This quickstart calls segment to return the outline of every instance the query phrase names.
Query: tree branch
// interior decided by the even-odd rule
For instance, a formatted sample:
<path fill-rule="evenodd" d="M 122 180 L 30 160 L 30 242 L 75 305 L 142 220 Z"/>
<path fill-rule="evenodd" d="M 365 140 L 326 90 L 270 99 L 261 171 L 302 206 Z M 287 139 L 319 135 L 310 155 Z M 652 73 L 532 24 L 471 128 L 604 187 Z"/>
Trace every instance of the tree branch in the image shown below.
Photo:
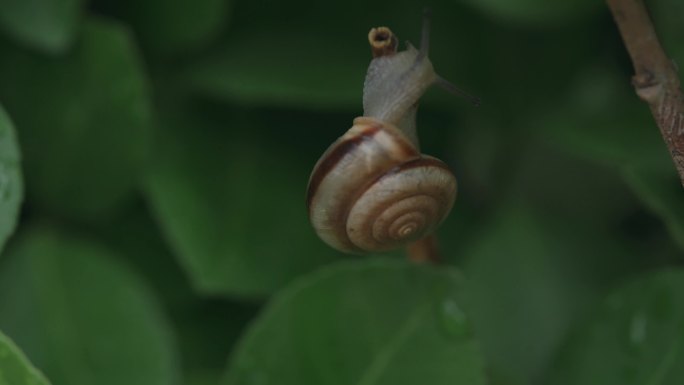
<path fill-rule="evenodd" d="M 636 73 L 632 81 L 638 96 L 648 104 L 659 128 L 684 186 L 684 98 L 675 66 L 663 51 L 645 7 L 641 0 L 606 0 L 616 22 L 632 61 Z"/>

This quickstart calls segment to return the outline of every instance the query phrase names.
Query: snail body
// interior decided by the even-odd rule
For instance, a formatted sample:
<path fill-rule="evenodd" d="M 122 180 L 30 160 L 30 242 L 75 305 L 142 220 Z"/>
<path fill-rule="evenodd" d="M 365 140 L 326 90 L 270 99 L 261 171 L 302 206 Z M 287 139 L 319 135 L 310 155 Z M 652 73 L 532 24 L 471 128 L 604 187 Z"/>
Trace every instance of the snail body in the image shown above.
<path fill-rule="evenodd" d="M 448 215 L 454 203 L 457 189 L 456 178 L 445 163 L 433 157 L 421 154 L 416 129 L 415 118 L 419 99 L 430 86 L 437 83 L 448 88 L 452 86 L 436 74 L 427 55 L 428 44 L 427 27 L 425 24 L 420 51 L 409 44 L 407 50 L 397 53 L 397 39 L 387 27 L 373 28 L 368 35 L 374 58 L 370 63 L 364 84 L 363 102 L 364 116 L 354 119 L 352 127 L 329 147 L 315 165 L 309 180 L 307 203 L 311 224 L 320 238 L 334 248 L 344 252 L 361 253 L 389 251 L 418 240 L 432 233 Z"/>

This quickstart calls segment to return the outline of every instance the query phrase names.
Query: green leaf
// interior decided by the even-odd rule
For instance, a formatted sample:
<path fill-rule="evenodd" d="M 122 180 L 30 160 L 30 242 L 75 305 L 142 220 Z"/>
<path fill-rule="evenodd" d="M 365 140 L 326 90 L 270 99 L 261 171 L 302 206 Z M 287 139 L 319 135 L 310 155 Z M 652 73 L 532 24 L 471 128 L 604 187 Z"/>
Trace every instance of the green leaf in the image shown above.
<path fill-rule="evenodd" d="M 184 384 L 189 385 L 218 385 L 225 372 L 226 359 L 244 330 L 260 308 L 255 305 L 246 306 L 246 305 L 212 299 L 198 300 L 183 306 L 177 306 L 174 310 L 174 322 L 177 332 L 184 363 Z"/>
<path fill-rule="evenodd" d="M 81 11 L 83 0 L 1 0 L 0 5 L 0 28 L 17 41 L 38 50 L 50 53 L 56 53 L 65 51 L 75 39 L 81 16 Z"/>
<path fill-rule="evenodd" d="M 138 277 L 121 264 L 119 256 L 95 243 L 66 233 L 53 226 L 43 225 L 26 231 L 8 251 L 6 260 L 0 267 L 0 327 L 18 343 L 37 366 L 49 376 L 55 385 L 90 385 L 95 384 L 166 385 L 179 383 L 177 361 L 174 339 L 167 320 L 153 294 Z"/>
<path fill-rule="evenodd" d="M 547 25 L 556 25 L 560 22 L 569 22 L 586 15 L 595 14 L 601 9 L 602 4 L 591 0 L 563 0 L 551 2 L 540 0 L 468 0 L 467 3 L 478 9 L 503 21 L 511 23 L 524 24 Z"/>
<path fill-rule="evenodd" d="M 684 269 L 669 269 L 650 273 L 633 280 L 614 290 L 594 313 L 586 325 L 579 328 L 571 337 L 559 360 L 558 364 L 550 374 L 551 384 L 558 385 L 638 385 L 670 385 L 680 384 L 684 374 L 684 293 Z"/>
<path fill-rule="evenodd" d="M 25 52 L 9 46 L 3 47 L 3 59 L 0 63 L 0 97 L 16 123 L 23 152 L 28 199 L 39 208 L 71 218 L 85 219 L 100 218 L 130 195 L 136 184 L 139 170 L 146 154 L 151 111 L 147 93 L 146 82 L 138 54 L 129 34 L 121 26 L 100 20 L 88 20 L 73 51 L 65 57 L 50 59 Z"/>
<path fill-rule="evenodd" d="M 102 223 L 98 223 L 96 230 L 97 235 L 107 247 L 121 256 L 125 262 L 145 276 L 147 283 L 159 294 L 159 298 L 166 307 L 173 309 L 192 301 L 195 296 L 187 276 L 174 256 L 150 212 L 140 197 L 136 199 L 135 203 L 118 213 L 117 217 Z M 93 229 L 92 225 L 88 228 Z"/>
<path fill-rule="evenodd" d="M 41 372 L 34 368 L 19 348 L 6 336 L 0 331 L 0 385 L 49 385 L 50 383 Z"/>
<path fill-rule="evenodd" d="M 145 1 L 127 0 L 111 2 L 115 13 L 132 25 L 140 39 L 142 45 L 152 51 L 164 53 L 180 53 L 204 45 L 212 40 L 225 25 L 230 13 L 230 0 L 183 0 L 170 2 L 163 0 L 149 0 Z"/>
<path fill-rule="evenodd" d="M 7 240 L 13 232 L 15 228 L 19 211 L 23 198 L 23 182 L 20 167 L 20 152 L 15 135 L 13 124 L 0 104 L 0 252 L 2 251 Z"/>
<path fill-rule="evenodd" d="M 193 291 L 188 278 L 174 257 L 150 214 L 142 204 L 135 204 L 116 220 L 106 222 L 97 232 L 106 242 L 110 249 L 117 252 L 122 259 L 144 275 L 148 284 L 154 288 L 160 299 L 168 310 L 177 337 L 180 354 L 183 362 L 183 377 L 185 385 L 204 384 L 217 384 L 225 369 L 225 361 L 230 350 L 245 326 L 255 314 L 258 308 L 257 304 L 240 304 L 214 298 L 205 298 Z"/>
<path fill-rule="evenodd" d="M 628 164 L 638 164 L 652 161 L 667 151 L 647 105 L 638 99 L 630 84 L 629 75 L 618 72 L 614 67 L 604 63 L 588 65 L 576 75 L 572 82 L 572 86 L 560 101 L 557 100 L 532 123 L 537 130 L 556 144 L 574 154 L 606 165 L 621 167 Z"/>
<path fill-rule="evenodd" d="M 392 2 L 387 0 L 372 2 L 354 0 L 343 2 L 331 2 L 324 5 L 292 2 L 288 3 L 267 0 L 262 2 L 240 4 L 240 13 L 251 17 L 236 18 L 231 25 L 231 34 L 206 55 L 198 56 L 186 69 L 184 76 L 196 92 L 219 100 L 246 105 L 261 105 L 331 110 L 353 109 L 359 111 L 362 107 L 362 89 L 367 68 L 372 58 L 367 39 L 368 31 L 373 27 L 388 25 L 399 37 L 401 50 L 405 49 L 405 40 L 419 46 L 421 26 L 421 9 L 414 4 Z M 482 25 L 465 13 L 462 5 L 444 1 L 439 7 L 439 11 L 450 16 L 434 21 L 432 34 L 433 62 L 441 75 L 453 80 L 466 78 L 470 72 L 463 73 L 470 56 L 462 54 L 477 46 L 464 30 L 477 34 Z M 443 94 L 445 100 L 451 95 Z"/>
<path fill-rule="evenodd" d="M 565 217 L 557 222 L 536 213 L 531 207 L 517 203 L 503 209 L 487 223 L 486 229 L 471 242 L 472 247 L 463 253 L 465 274 L 469 277 L 467 291 L 470 302 L 468 308 L 492 372 L 506 383 L 535 383 L 548 366 L 552 354 L 560 344 L 577 316 L 592 303 L 598 285 L 614 278 L 615 270 L 625 270 L 623 266 L 616 268 L 614 263 L 633 264 L 632 260 L 618 242 L 607 239 L 608 235 L 585 223 L 575 224 Z M 545 207 L 545 214 L 553 213 L 551 208 Z"/>
<path fill-rule="evenodd" d="M 647 3 L 653 22 L 657 29 L 658 37 L 662 44 L 665 52 L 669 57 L 673 59 L 675 65 L 681 69 L 684 64 L 684 47 L 681 43 L 684 39 L 684 25 L 680 22 L 684 16 L 684 3 L 677 0 L 654 0 Z"/>
<path fill-rule="evenodd" d="M 681 203 L 683 195 L 680 184 L 676 179 L 675 168 L 658 128 L 646 104 L 638 99 L 626 78 L 620 78 L 614 69 L 606 66 L 590 66 L 580 73 L 574 86 L 564 101 L 559 103 L 556 109 L 544 114 L 536 122 L 535 126 L 557 146 L 577 156 L 606 165 L 618 171 L 644 205 L 665 222 L 672 237 L 680 246 L 684 245 L 684 207 Z"/>
<path fill-rule="evenodd" d="M 185 113 L 165 116 L 162 124 L 164 131 L 159 133 L 152 166 L 146 180 L 146 192 L 154 213 L 170 244 L 198 290 L 207 293 L 219 293 L 244 297 L 264 297 L 299 275 L 340 256 L 316 237 L 307 220 L 304 196 L 309 171 L 307 166 L 301 165 L 282 147 L 256 135 L 258 121 L 251 117 L 242 117 L 236 112 L 226 119 L 198 112 L 189 115 Z"/>
<path fill-rule="evenodd" d="M 684 192 L 679 178 L 671 161 L 664 152 L 662 161 L 655 165 L 635 165 L 624 168 L 623 173 L 625 179 L 636 195 L 642 200 L 646 207 L 661 219 L 666 226 L 670 235 L 680 248 L 684 251 Z"/>
<path fill-rule="evenodd" d="M 276 33 L 270 29 L 260 28 L 225 43 L 220 52 L 205 60 L 189 71 L 189 80 L 199 92 L 221 99 L 255 105 L 263 104 L 290 107 L 305 105 L 310 108 L 328 108 L 335 107 L 360 108 L 362 89 L 366 67 L 370 59 L 365 39 L 357 39 L 360 44 L 347 44 L 341 39 L 331 41 L 336 35 L 325 38 L 308 30 L 301 31 L 283 30 Z"/>
<path fill-rule="evenodd" d="M 300 280 L 278 293 L 246 333 L 231 359 L 225 384 L 237 385 L 248 384 L 361 384 L 365 385 L 386 384 L 398 385 L 405 384 L 485 384 L 484 365 L 468 319 L 462 309 L 462 280 L 459 274 L 448 268 L 412 265 L 405 262 L 382 259 L 367 259 L 362 261 L 342 263 L 319 271 Z"/>

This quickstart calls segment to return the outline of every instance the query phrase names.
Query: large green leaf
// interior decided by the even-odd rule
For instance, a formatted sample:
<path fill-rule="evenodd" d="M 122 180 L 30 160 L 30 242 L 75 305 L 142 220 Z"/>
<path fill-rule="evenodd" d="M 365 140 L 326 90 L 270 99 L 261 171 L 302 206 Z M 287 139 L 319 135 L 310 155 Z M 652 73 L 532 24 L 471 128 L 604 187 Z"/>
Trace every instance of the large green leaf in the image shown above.
<path fill-rule="evenodd" d="M 247 332 L 232 357 L 226 380 L 229 385 L 264 384 L 376 385 L 427 384 L 485 384 L 484 365 L 472 328 L 462 306 L 462 279 L 453 269 L 411 265 L 405 262 L 380 259 L 369 259 L 359 262 L 347 262 L 323 269 L 300 280 L 278 293 Z"/>
<path fill-rule="evenodd" d="M 141 197 L 137 197 L 133 204 L 118 212 L 116 217 L 103 223 L 99 223 L 97 227 L 89 226 L 109 249 L 116 252 L 131 266 L 144 275 L 148 283 L 159 295 L 160 299 L 166 307 L 173 309 L 192 301 L 195 296 L 188 278 L 174 256 L 149 210 L 144 203 Z"/>
<path fill-rule="evenodd" d="M 336 35 L 323 37 L 308 30 L 299 31 L 285 30 L 276 33 L 270 29 L 258 28 L 237 39 L 231 40 L 216 54 L 204 61 L 189 72 L 190 81 L 201 92 L 221 99 L 249 104 L 281 105 L 291 107 L 304 105 L 316 108 L 344 107 L 360 109 L 362 89 L 366 66 L 370 59 L 364 34 L 357 34 L 357 44 L 345 44 L 345 40 L 329 41 Z"/>
<path fill-rule="evenodd" d="M 680 68 L 684 62 L 684 47 L 680 42 L 684 40 L 684 25 L 681 21 L 684 16 L 684 3 L 677 0 L 650 0 L 647 5 L 651 14 L 652 20 L 657 29 L 658 37 L 662 44 L 666 54 L 673 59 L 674 64 Z"/>
<path fill-rule="evenodd" d="M 641 266 L 618 239 L 609 238 L 611 234 L 597 226 L 574 220 L 567 216 L 556 221 L 536 213 L 539 209 L 517 202 L 513 207 L 500 210 L 474 239 L 468 243 L 472 246 L 463 252 L 464 270 L 468 277 L 468 297 L 471 301 L 468 307 L 493 373 L 505 383 L 533 383 L 538 380 L 550 362 L 551 357 L 578 316 L 593 303 L 593 298 L 601 285 Z M 544 213 L 551 216 L 560 211 L 552 206 L 545 206 Z"/>
<path fill-rule="evenodd" d="M 186 75 L 195 90 L 202 94 L 226 101 L 249 105 L 300 107 L 311 109 L 352 109 L 360 111 L 362 106 L 362 88 L 367 67 L 372 58 L 367 39 L 368 30 L 383 24 L 391 27 L 401 41 L 400 49 L 405 50 L 404 40 L 419 45 L 421 25 L 421 8 L 411 3 L 399 3 L 388 0 L 369 2 L 357 0 L 316 4 L 266 0 L 262 2 L 243 3 L 235 10 L 245 16 L 235 17 L 231 25 L 231 34 L 206 55 L 200 55 L 187 69 Z M 470 73 L 465 71 L 470 56 L 462 54 L 476 47 L 468 33 L 477 34 L 482 25 L 468 15 L 461 4 L 445 1 L 440 7 L 440 13 L 449 14 L 448 18 L 435 17 L 432 30 L 433 62 L 442 75 L 461 85 Z"/>
<path fill-rule="evenodd" d="M 198 111 L 191 114 L 170 114 L 163 118 L 152 165 L 147 180 L 147 195 L 159 223 L 196 288 L 207 293 L 221 293 L 237 296 L 262 297 L 287 283 L 291 279 L 339 256 L 317 238 L 308 223 L 304 199 L 304 193 L 309 171 L 307 165 L 302 165 L 282 146 L 271 144 L 268 139 L 255 134 L 259 129 L 259 120 L 236 113 L 224 119 Z"/>
<path fill-rule="evenodd" d="M 673 385 L 680 384 L 684 375 L 684 293 L 684 270 L 671 269 L 649 273 L 614 290 L 595 312 L 587 324 L 578 329 L 569 340 L 556 368 L 551 372 L 551 384 L 558 385 Z"/>
<path fill-rule="evenodd" d="M 230 13 L 229 8 L 230 0 L 178 0 L 171 2 L 163 0 L 148 0 L 144 1 L 130 0 L 116 0 L 111 2 L 112 12 L 119 15 L 132 25 L 140 39 L 143 46 L 153 52 L 170 53 L 182 53 L 194 48 L 204 45 L 214 38 L 225 24 Z"/>
<path fill-rule="evenodd" d="M 580 17 L 597 13 L 601 9 L 602 3 L 589 0 L 560 0 L 552 2 L 541 0 L 467 0 L 468 3 L 484 12 L 507 22 L 513 22 L 519 24 L 550 25 L 575 20 Z"/>
<path fill-rule="evenodd" d="M 638 99 L 625 74 L 622 79 L 614 69 L 603 65 L 592 65 L 579 74 L 573 87 L 558 107 L 545 113 L 536 121 L 535 126 L 556 145 L 577 156 L 606 165 L 621 173 L 628 185 L 647 207 L 664 221 L 674 240 L 684 246 L 684 208 L 681 204 L 684 193 L 676 177 L 675 169 L 665 144 L 647 105 Z"/>
<path fill-rule="evenodd" d="M 684 192 L 679 178 L 667 154 L 663 151 L 663 161 L 658 163 L 659 167 L 651 165 L 635 165 L 624 168 L 624 177 L 635 193 L 653 213 L 662 219 L 674 241 L 684 250 Z"/>
<path fill-rule="evenodd" d="M 213 299 L 197 300 L 182 306 L 177 306 L 174 310 L 174 320 L 179 338 L 180 347 L 182 351 L 184 372 L 183 376 L 185 385 L 218 385 L 225 372 L 226 358 L 259 309 L 258 305 L 243 305 L 232 302 Z"/>
<path fill-rule="evenodd" d="M 130 195 L 136 184 L 139 169 L 146 153 L 150 118 L 150 110 L 145 78 L 137 52 L 129 34 L 121 26 L 100 20 L 90 20 L 86 24 L 73 52 L 63 57 L 50 59 L 29 53 L 7 45 L 2 47 L 3 57 L 0 63 L 0 96 L 17 126 L 23 151 L 28 197 L 33 205 L 61 215 L 79 218 L 99 218 Z"/>
<path fill-rule="evenodd" d="M 608 63 L 601 62 L 587 65 L 573 77 L 572 86 L 560 100 L 555 100 L 548 109 L 544 109 L 532 123 L 535 128 L 554 143 L 579 156 L 608 165 L 621 167 L 628 164 L 650 162 L 660 156 L 666 148 L 651 115 L 647 105 L 639 100 L 630 84 L 629 75 L 618 71 L 617 62 L 612 66 Z"/>
<path fill-rule="evenodd" d="M 241 304 L 215 298 L 208 298 L 193 291 L 189 279 L 169 249 L 159 229 L 145 206 L 137 204 L 131 207 L 117 220 L 109 221 L 96 231 L 102 239 L 128 263 L 144 274 L 147 282 L 155 289 L 166 308 L 176 333 L 182 363 L 184 384 L 189 385 L 206 383 L 216 385 L 225 370 L 225 360 L 233 344 L 238 338 L 240 333 L 258 309 L 258 304 Z"/>
<path fill-rule="evenodd" d="M 177 361 L 174 339 L 167 320 L 153 294 L 140 279 L 123 265 L 117 255 L 95 243 L 66 233 L 53 226 L 43 225 L 26 231 L 8 251 L 6 258 L 0 266 L 0 327 L 10 335 L 32 360 L 57 385 L 127 384 L 164 385 L 179 383 Z"/>
<path fill-rule="evenodd" d="M 13 126 L 7 115 L 0 104 L 0 252 L 1 252 L 7 239 L 13 232 L 15 228 L 20 206 L 23 199 L 23 184 L 20 167 L 20 152 L 15 135 Z"/>
<path fill-rule="evenodd" d="M 83 0 L 1 0 L 0 5 L 0 28 L 19 42 L 42 51 L 53 53 L 61 52 L 67 49 L 76 37 L 80 19 Z"/>
<path fill-rule="evenodd" d="M 34 368 L 18 347 L 6 336 L 0 331 L 0 385 L 49 385 L 49 381 L 45 378 L 41 372 Z"/>

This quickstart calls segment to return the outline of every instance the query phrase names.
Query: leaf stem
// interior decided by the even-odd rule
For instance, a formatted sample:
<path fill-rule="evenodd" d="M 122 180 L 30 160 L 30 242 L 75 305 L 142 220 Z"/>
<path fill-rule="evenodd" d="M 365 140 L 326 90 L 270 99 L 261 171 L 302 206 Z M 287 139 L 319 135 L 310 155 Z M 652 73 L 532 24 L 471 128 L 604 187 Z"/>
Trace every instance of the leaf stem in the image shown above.
<path fill-rule="evenodd" d="M 666 55 L 658 39 L 651 21 L 642 0 L 606 0 L 614 18 L 633 63 L 635 74 L 632 80 L 637 95 L 648 104 L 667 146 L 684 187 L 684 99 L 676 69 L 673 63 Z"/>
<path fill-rule="evenodd" d="M 433 234 L 408 245 L 407 248 L 408 259 L 413 262 L 420 263 L 442 264 L 442 257 L 438 247 L 436 236 Z"/>

